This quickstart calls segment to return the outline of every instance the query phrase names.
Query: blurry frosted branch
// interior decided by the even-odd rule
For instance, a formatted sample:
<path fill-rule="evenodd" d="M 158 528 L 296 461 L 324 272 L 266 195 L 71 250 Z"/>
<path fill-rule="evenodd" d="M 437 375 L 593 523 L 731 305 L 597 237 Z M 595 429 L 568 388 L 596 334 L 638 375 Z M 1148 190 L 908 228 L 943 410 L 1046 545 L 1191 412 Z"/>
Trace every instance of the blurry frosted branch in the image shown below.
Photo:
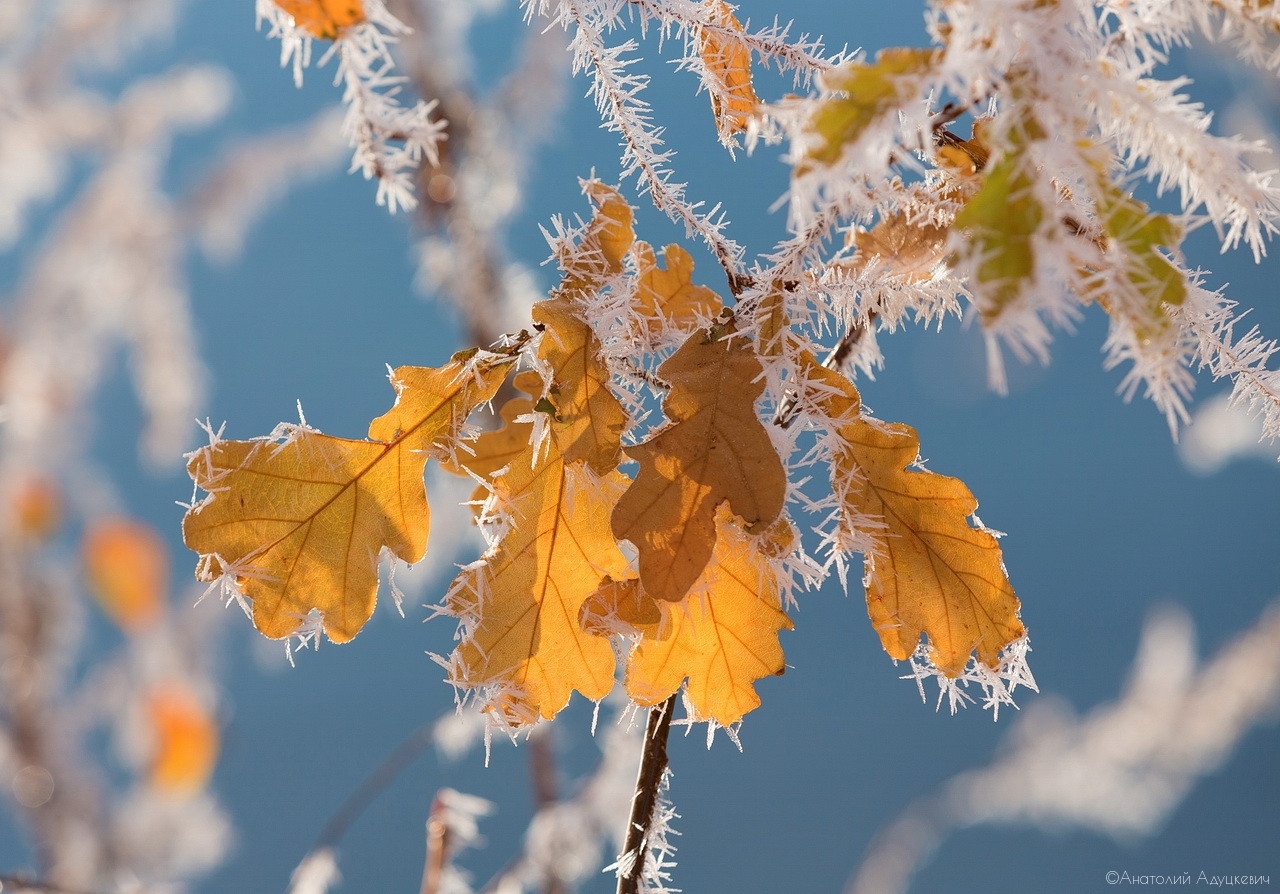
<path fill-rule="evenodd" d="M 377 203 L 393 213 L 399 208 L 412 209 L 416 204 L 412 178 L 424 159 L 434 167 L 446 123 L 432 116 L 437 103 L 428 97 L 406 107 L 399 99 L 406 78 L 396 73 L 391 48 L 409 28 L 386 10 L 382 0 L 363 0 L 363 19 L 338 31 L 329 50 L 320 59 L 321 66 L 335 55 L 338 61 L 335 82 L 344 86 L 343 101 L 348 109 L 341 130 L 354 150 L 350 171 L 361 171 L 366 179 L 377 180 Z M 304 69 L 310 65 L 314 35 L 295 22 L 294 18 L 270 0 L 256 0 L 257 18 L 269 24 L 269 36 L 281 40 L 281 65 L 292 65 L 295 82 L 301 87 Z"/>
<path fill-rule="evenodd" d="M 850 894 L 901 894 L 909 889 L 911 878 L 949 834 L 971 826 L 990 823 L 1023 824 L 1050 831 L 1075 828 L 1094 831 L 1122 841 L 1154 835 L 1200 778 L 1220 767 L 1250 728 L 1272 716 L 1280 702 L 1280 603 L 1273 603 L 1254 627 L 1238 636 L 1209 661 L 1197 667 L 1192 623 L 1183 612 L 1167 610 L 1147 622 L 1126 689 L 1117 700 L 1077 719 L 1065 706 L 1042 700 L 1031 706 L 1009 734 L 1004 752 L 987 767 L 958 774 L 933 796 L 910 807 L 878 836 L 846 890 Z"/>
<path fill-rule="evenodd" d="M 270 208 L 281 200 L 294 187 L 325 176 L 338 167 L 347 147 L 340 132 L 343 113 L 336 107 L 321 112 L 308 122 L 249 138 L 230 148 L 188 203 L 186 210 L 193 231 L 204 253 L 214 261 L 229 262 L 239 258 L 248 234 Z"/>
<path fill-rule="evenodd" d="M 8 417 L 4 438 L 19 456 L 42 456 L 67 433 L 63 427 L 95 389 L 116 345 L 130 346 L 135 383 L 149 421 L 143 444 L 150 459 L 169 463 L 181 454 L 201 395 L 201 380 L 182 270 L 184 245 L 171 203 L 160 187 L 172 132 L 202 125 L 220 116 L 229 98 L 230 86 L 220 69 L 182 70 L 137 84 L 124 93 L 110 115 L 114 146 L 99 171 L 63 213 L 51 237 L 46 241 L 19 291 L 17 320 L 10 334 L 14 343 L 2 389 Z"/>
<path fill-rule="evenodd" d="M 571 889 L 599 871 L 606 848 L 615 851 L 622 846 L 635 780 L 635 767 L 639 763 L 642 743 L 638 725 L 632 723 L 624 710 L 600 731 L 602 757 L 595 769 L 579 786 L 575 795 L 537 810 L 527 830 L 523 851 L 481 889 L 481 894 L 514 894 L 518 892 L 539 892 L 556 883 L 567 885 Z"/>
<path fill-rule="evenodd" d="M 564 98 L 566 68 L 562 34 L 527 30 L 511 69 L 489 95 L 482 95 L 470 79 L 469 30 L 475 16 L 471 5 L 421 0 L 392 0 L 391 9 L 411 30 L 399 44 L 405 67 L 417 94 L 436 98 L 441 116 L 448 122 L 447 139 L 439 144 L 438 165 L 419 171 L 417 190 L 428 231 L 419 248 L 419 284 L 425 289 L 440 292 L 459 312 L 471 343 L 489 346 L 504 332 L 516 330 L 527 323 L 529 305 L 540 296 L 531 273 L 509 258 L 504 235 L 520 205 L 524 183 L 538 143 L 547 137 Z"/>

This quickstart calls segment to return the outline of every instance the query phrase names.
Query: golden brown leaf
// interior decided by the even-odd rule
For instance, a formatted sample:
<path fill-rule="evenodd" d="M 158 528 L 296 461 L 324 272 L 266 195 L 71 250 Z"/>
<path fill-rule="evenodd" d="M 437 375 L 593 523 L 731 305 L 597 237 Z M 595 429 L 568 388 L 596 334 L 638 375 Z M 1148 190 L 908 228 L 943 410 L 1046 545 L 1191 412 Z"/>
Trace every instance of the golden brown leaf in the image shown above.
<path fill-rule="evenodd" d="M 664 250 L 663 260 L 666 270 L 659 266 L 653 247 L 643 241 L 635 244 L 638 276 L 635 304 L 635 309 L 644 321 L 647 333 L 650 337 L 657 336 L 665 327 L 686 331 L 719 311 L 722 305 L 720 297 L 710 289 L 693 283 L 692 276 L 694 263 L 691 255 L 678 244 L 669 244 Z"/>
<path fill-rule="evenodd" d="M 82 548 L 86 577 L 91 592 L 107 616 L 123 630 L 130 633 L 139 631 L 157 620 L 164 611 L 169 571 L 167 550 L 163 540 L 153 528 L 140 522 L 121 518 L 111 518 L 95 522 L 87 530 Z"/>
<path fill-rule="evenodd" d="M 588 462 L 596 472 L 602 474 L 617 467 L 620 456 L 622 434 L 629 420 L 628 415 L 610 389 L 611 374 L 599 355 L 599 344 L 591 329 L 581 316 L 581 308 L 574 299 L 562 294 L 535 304 L 532 313 L 533 321 L 543 329 L 537 353 L 555 371 L 549 399 L 554 406 L 557 425 L 554 430 L 566 462 L 581 460 Z"/>
<path fill-rule="evenodd" d="M 503 697 L 489 700 L 511 726 L 552 717 L 567 704 L 571 692 L 576 689 L 592 700 L 602 698 L 612 688 L 615 660 L 609 640 L 583 630 L 577 621 L 583 604 L 599 587 L 605 576 L 622 577 L 628 566 L 609 529 L 608 518 L 628 479 L 615 471 L 599 477 L 584 462 L 566 463 L 553 436 L 535 468 L 518 460 L 494 481 L 495 501 L 510 508 L 508 532 L 483 561 L 462 571 L 450 591 L 447 608 L 454 614 L 472 620 L 466 635 L 455 652 L 451 673 L 454 684 L 467 688 L 493 687 Z"/>
<path fill-rule="evenodd" d="M 422 474 L 429 450 L 452 446 L 471 409 L 493 397 L 512 362 L 506 358 L 470 364 L 460 355 L 440 369 L 401 367 L 392 374 L 398 400 L 391 410 L 371 423 L 368 441 L 347 440 L 304 429 L 294 430 L 283 444 L 265 440 L 216 442 L 192 454 L 187 468 L 196 485 L 211 495 L 188 512 L 183 522 L 186 544 L 201 554 L 197 577 L 210 582 L 228 574 L 252 604 L 255 627 L 271 638 L 289 637 L 313 609 L 320 611 L 325 632 L 333 642 L 349 642 L 371 616 L 376 598 L 379 554 L 384 547 L 406 562 L 418 562 L 425 552 L 430 521 Z"/>
<path fill-rule="evenodd" d="M 786 337 L 789 327 L 789 320 L 786 310 L 785 296 L 780 286 L 776 286 L 762 297 L 755 311 L 758 345 L 761 354 L 768 356 L 777 356 L 783 352 L 786 344 Z"/>
<path fill-rule="evenodd" d="M 585 188 L 596 209 L 579 243 L 572 248 L 562 248 L 559 259 L 565 275 L 559 291 L 570 293 L 594 293 L 606 278 L 622 272 L 625 258 L 634 243 L 633 210 L 616 190 L 598 181 L 587 181 Z"/>
<path fill-rule="evenodd" d="M 710 95 L 717 128 L 723 138 L 746 129 L 747 124 L 759 105 L 752 83 L 750 50 L 742 44 L 705 29 L 700 34 L 699 52 L 709 75 L 719 86 L 720 92 L 712 91 Z M 741 35 L 743 28 L 725 0 L 703 0 L 711 21 Z"/>
<path fill-rule="evenodd" d="M 866 559 L 866 586 L 869 616 L 887 652 L 898 661 L 911 657 L 923 633 L 928 639 L 934 664 L 948 676 L 959 676 L 975 649 L 980 662 L 997 668 L 1001 649 L 1026 633 L 1018 617 L 1019 603 L 1004 571 L 999 544 L 991 533 L 968 523 L 978 504 L 969 489 L 958 479 L 909 468 L 918 459 L 917 433 L 907 425 L 878 423 L 861 415 L 859 394 L 846 377 L 810 362 L 808 376 L 822 396 L 823 409 L 837 422 L 840 445 L 833 458 L 833 487 L 846 515 L 871 520 L 863 534 L 872 538 L 877 547 Z"/>
<path fill-rule="evenodd" d="M 584 630 L 577 622 L 583 605 L 606 577 L 621 578 L 629 566 L 610 531 L 609 518 L 628 480 L 615 469 L 628 416 L 608 387 L 608 373 L 599 355 L 600 344 L 582 317 L 582 305 L 563 294 L 534 305 L 533 317 L 543 329 L 537 353 L 551 370 L 546 442 L 525 444 L 492 481 L 493 505 L 508 512 L 505 533 L 480 562 L 463 571 L 449 591 L 448 611 L 464 619 L 466 634 L 453 657 L 451 675 L 455 684 L 466 688 L 488 687 L 496 691 L 488 703 L 512 726 L 556 715 L 576 689 L 592 700 L 603 697 L 612 688 L 615 659 L 607 639 Z M 488 462 L 489 451 L 505 451 L 516 435 L 505 430 L 481 438 L 476 453 Z M 515 413 L 504 406 L 503 416 L 511 420 Z M 520 410 L 529 403 L 518 398 Z"/>
<path fill-rule="evenodd" d="M 906 214 L 898 213 L 884 218 L 870 230 L 855 233 L 852 239 L 858 250 L 849 266 L 857 273 L 875 264 L 887 266 L 892 274 L 910 283 L 920 282 L 930 279 L 934 270 L 944 259 L 949 227 L 927 221 L 909 222 Z"/>
<path fill-rule="evenodd" d="M 759 536 L 742 531 L 725 504 L 716 511 L 716 540 L 713 555 L 686 600 L 676 603 L 647 599 L 634 580 L 604 591 L 590 610 L 628 625 L 641 636 L 627 660 L 626 691 L 637 704 L 649 706 L 661 703 L 688 680 L 687 691 L 695 717 L 730 726 L 761 703 L 753 685 L 757 679 L 784 672 L 784 658 L 778 631 L 792 629 L 791 620 L 782 612 L 777 577 L 768 559 L 786 554 L 793 540 L 790 523 L 782 517 Z"/>
<path fill-rule="evenodd" d="M 715 541 L 715 512 L 724 501 L 749 526 L 768 525 L 781 513 L 787 478 L 779 457 L 755 410 L 755 400 L 763 393 L 762 368 L 749 342 L 723 326 L 694 333 L 657 371 L 672 387 L 663 404 L 668 424 L 642 444 L 625 451 L 641 465 L 636 477 L 613 513 L 613 531 L 618 538 L 632 541 L 639 553 L 639 575 L 646 593 L 662 601 L 680 601 L 699 577 L 712 554 Z"/>
<path fill-rule="evenodd" d="M 330 40 L 337 39 L 346 28 L 364 21 L 366 17 L 362 0 L 273 0 L 278 7 L 293 17 L 296 25 L 315 37 Z"/>

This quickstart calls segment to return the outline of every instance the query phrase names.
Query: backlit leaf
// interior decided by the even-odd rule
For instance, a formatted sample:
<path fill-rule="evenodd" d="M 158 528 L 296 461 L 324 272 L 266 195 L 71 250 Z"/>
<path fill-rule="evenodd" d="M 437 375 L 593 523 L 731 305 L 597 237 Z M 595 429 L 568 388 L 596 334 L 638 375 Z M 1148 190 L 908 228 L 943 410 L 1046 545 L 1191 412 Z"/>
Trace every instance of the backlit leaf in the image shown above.
<path fill-rule="evenodd" d="M 838 446 L 833 455 L 832 485 L 846 520 L 865 519 L 866 529 L 860 533 L 875 542 L 875 548 L 866 558 L 865 585 L 870 619 L 889 655 L 903 661 L 913 654 L 922 634 L 928 637 L 934 664 L 948 676 L 959 676 L 974 651 L 981 662 L 997 668 L 1000 650 L 1026 632 L 1017 615 L 1020 606 L 1005 572 L 995 536 L 968 523 L 978 503 L 961 480 L 910 467 L 917 461 L 919 444 L 915 431 L 906 425 L 881 423 L 861 415 L 858 391 L 842 374 L 810 364 L 808 375 L 818 391 L 823 408 L 837 423 Z"/>
<path fill-rule="evenodd" d="M 459 574 L 446 597 L 446 611 L 463 619 L 463 637 L 450 662 L 451 680 L 461 688 L 489 690 L 488 704 L 513 726 L 556 715 L 576 689 L 592 700 L 602 698 L 612 688 L 615 660 L 609 640 L 582 629 L 578 621 L 582 606 L 607 577 L 622 578 L 629 567 L 610 530 L 609 518 L 629 480 L 615 469 L 628 416 L 610 390 L 597 339 L 581 316 L 583 307 L 563 294 L 535 305 L 532 316 L 543 328 L 537 353 L 551 371 L 545 441 L 525 444 L 492 481 L 492 505 L 505 515 L 503 534 L 482 559 Z M 506 431 L 520 424 L 509 420 L 504 430 L 479 438 L 475 456 L 486 464 L 490 449 L 505 451 L 516 437 Z M 504 408 L 504 418 L 514 420 L 514 412 Z M 530 402 L 517 397 L 519 410 Z"/>
<path fill-rule="evenodd" d="M 710 30 L 702 30 L 699 40 L 699 52 L 708 73 L 721 90 L 710 94 L 718 131 L 723 139 L 746 129 L 749 119 L 755 114 L 759 102 L 752 85 L 750 50 L 741 43 L 728 40 Z M 704 0 L 703 4 L 708 10 L 711 21 L 737 33 L 742 33 L 742 26 L 725 0 Z"/>
<path fill-rule="evenodd" d="M 191 454 L 188 469 L 197 486 L 210 494 L 183 519 L 186 544 L 201 555 L 197 577 L 210 582 L 228 574 L 252 604 L 254 625 L 269 638 L 289 637 L 312 610 L 320 611 L 324 630 L 333 642 L 349 642 L 371 616 L 376 598 L 378 557 L 384 548 L 408 563 L 423 557 L 430 526 L 423 479 L 424 465 L 431 450 L 452 448 L 470 411 L 496 394 L 512 361 L 506 357 L 471 361 L 460 355 L 443 368 L 400 367 L 391 375 L 398 399 L 391 410 L 371 423 L 367 442 L 336 438 L 305 428 L 290 428 L 283 440 L 217 441 Z"/>
<path fill-rule="evenodd" d="M 1140 340 L 1150 339 L 1170 329 L 1172 322 L 1165 312 L 1165 306 L 1180 306 L 1186 298 L 1186 277 L 1160 249 L 1176 249 L 1182 241 L 1182 230 L 1168 215 L 1152 213 L 1143 202 L 1126 193 L 1109 180 L 1103 180 L 1099 189 L 1097 203 L 1099 221 L 1106 236 L 1106 254 L 1116 259 L 1123 276 L 1127 301 L 1121 300 L 1121 295 L 1100 290 L 1092 295 L 1113 316 L 1127 316 Z"/>
<path fill-rule="evenodd" d="M 723 325 L 694 333 L 658 370 L 658 376 L 672 386 L 662 406 L 669 423 L 643 443 L 625 451 L 639 462 L 639 472 L 614 512 L 612 523 L 616 537 L 632 541 L 639 553 L 639 574 L 645 591 L 658 600 L 680 601 L 702 573 L 715 548 L 715 511 L 724 501 L 748 526 L 769 525 L 782 510 L 786 486 L 785 472 L 768 434 L 755 412 L 755 401 L 763 392 L 762 368 L 750 342 Z"/>
<path fill-rule="evenodd" d="M 278 7 L 293 17 L 297 26 L 317 38 L 332 40 L 337 39 L 346 28 L 364 21 L 366 17 L 362 0 L 272 0 Z"/>
<path fill-rule="evenodd" d="M 975 259 L 978 267 L 972 284 L 985 324 L 994 321 L 1008 307 L 1020 299 L 1033 282 L 1036 267 L 1033 240 L 1046 216 L 1036 192 L 1036 182 L 1023 151 L 1030 142 L 1046 138 L 1043 129 L 1029 113 L 1025 115 L 1010 128 L 1003 156 L 982 171 L 982 185 L 955 217 L 954 226 L 964 234 L 960 256 Z"/>
<path fill-rule="evenodd" d="M 597 341 L 572 299 L 563 295 L 534 304 L 533 321 L 544 329 L 538 353 L 556 372 L 550 397 L 557 421 L 556 438 L 562 447 L 565 461 L 585 460 L 600 474 L 616 468 L 620 457 L 621 437 L 629 417 L 609 388 L 610 373 L 599 355 Z"/>
<path fill-rule="evenodd" d="M 638 705 L 651 706 L 661 703 L 688 680 L 687 692 L 696 719 L 710 719 L 728 727 L 761 703 L 753 685 L 759 678 L 784 673 L 784 658 L 778 631 L 792 629 L 791 620 L 782 612 L 777 578 L 769 560 L 790 550 L 793 537 L 789 521 L 782 517 L 758 536 L 742 531 L 725 504 L 716 511 L 716 541 L 712 557 L 687 597 L 678 603 L 648 599 L 634 580 L 607 589 L 589 610 L 599 615 L 609 615 L 641 636 L 627 659 L 626 692 Z"/>
<path fill-rule="evenodd" d="M 621 272 L 624 267 L 624 261 L 635 239 L 633 225 L 634 211 L 616 190 L 598 181 L 587 181 L 585 189 L 596 208 L 584 234 L 576 245 L 562 247 L 559 258 L 564 275 L 559 291 L 581 295 L 595 292 L 604 280 Z"/>
<path fill-rule="evenodd" d="M 647 334 L 651 337 L 658 335 L 665 328 L 687 331 L 720 310 L 722 303 L 720 297 L 709 288 L 692 283 L 693 263 L 691 255 L 679 245 L 671 244 L 665 247 L 663 257 L 665 268 L 660 267 L 653 248 L 645 242 L 637 242 L 635 246 L 638 277 L 634 308 L 645 323 Z"/>

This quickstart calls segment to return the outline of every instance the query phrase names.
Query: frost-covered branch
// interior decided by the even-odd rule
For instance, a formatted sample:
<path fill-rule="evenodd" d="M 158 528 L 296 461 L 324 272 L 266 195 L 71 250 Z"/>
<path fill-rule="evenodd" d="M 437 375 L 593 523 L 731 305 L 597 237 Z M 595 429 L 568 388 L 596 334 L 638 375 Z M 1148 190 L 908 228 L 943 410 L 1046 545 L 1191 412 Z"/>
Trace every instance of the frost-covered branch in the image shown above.
<path fill-rule="evenodd" d="M 1192 623 L 1183 612 L 1168 610 L 1148 621 L 1126 688 L 1116 701 L 1097 707 L 1084 717 L 1075 717 L 1065 705 L 1042 699 L 1028 708 L 1008 735 L 1009 747 L 987 767 L 953 776 L 935 795 L 910 807 L 879 835 L 846 888 L 847 894 L 905 894 L 913 876 L 949 834 L 978 824 L 1025 824 L 1049 831 L 1078 828 L 1124 840 L 1153 835 L 1199 779 L 1222 765 L 1243 735 L 1280 705 L 1280 606 L 1273 604 L 1253 628 L 1239 635 L 1208 662 L 1197 666 Z"/>

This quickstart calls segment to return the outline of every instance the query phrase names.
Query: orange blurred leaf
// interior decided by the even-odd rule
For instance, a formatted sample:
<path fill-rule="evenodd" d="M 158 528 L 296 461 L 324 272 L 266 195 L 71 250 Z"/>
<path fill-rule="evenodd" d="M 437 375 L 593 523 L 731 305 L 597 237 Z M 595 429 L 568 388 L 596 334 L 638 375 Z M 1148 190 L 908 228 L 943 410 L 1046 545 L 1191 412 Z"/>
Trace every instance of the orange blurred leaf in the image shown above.
<path fill-rule="evenodd" d="M 81 546 L 86 577 L 90 591 L 109 618 L 126 632 L 137 632 L 158 619 L 164 609 L 169 573 L 167 549 L 158 533 L 148 525 L 130 519 L 110 518 L 91 523 Z"/>
<path fill-rule="evenodd" d="M 669 423 L 643 443 L 625 451 L 641 465 L 635 479 L 618 504 L 612 519 L 614 535 L 632 542 L 639 552 L 639 575 L 645 591 L 660 601 L 680 601 L 701 574 L 712 554 L 716 538 L 715 512 L 724 501 L 749 526 L 768 525 L 780 514 L 785 496 L 786 474 L 776 451 L 755 410 L 755 401 L 763 392 L 762 368 L 748 341 L 723 325 L 694 333 L 658 370 L 658 376 L 672 385 L 663 405 Z"/>
<path fill-rule="evenodd" d="M 699 37 L 699 53 L 710 76 L 721 89 L 710 93 L 714 116 L 722 139 L 745 129 L 750 118 L 755 114 L 759 102 L 752 85 L 750 50 L 743 44 L 704 28 Z M 703 0 L 712 22 L 738 34 L 743 32 L 742 26 L 725 0 Z"/>
<path fill-rule="evenodd" d="M 188 469 L 197 486 L 210 494 L 183 519 L 186 544 L 202 555 L 196 576 L 209 582 L 228 574 L 252 604 L 255 627 L 270 638 L 289 637 L 313 609 L 320 611 L 324 630 L 333 642 L 349 642 L 371 616 L 376 598 L 378 557 L 384 548 L 408 563 L 420 561 L 426 550 L 430 516 L 423 481 L 423 467 L 431 451 L 451 451 L 471 410 L 494 396 L 513 361 L 505 357 L 470 362 L 462 353 L 443 368 L 400 367 L 391 375 L 398 399 L 391 410 L 371 423 L 368 441 L 341 439 L 294 426 L 282 440 L 218 441 L 191 454 Z"/>
<path fill-rule="evenodd" d="M 197 793 L 205 787 L 216 765 L 220 744 L 219 728 L 203 703 L 185 686 L 170 684 L 154 691 L 147 700 L 148 716 L 152 726 L 154 742 L 149 778 L 153 786 L 174 795 L 187 796 Z"/>
<path fill-rule="evenodd" d="M 294 18 L 296 25 L 315 37 L 330 40 L 337 39 L 346 28 L 364 21 L 366 16 L 361 0 L 273 0 L 274 4 Z"/>
<path fill-rule="evenodd" d="M 927 636 L 935 666 L 950 677 L 962 674 L 972 652 L 989 667 L 998 667 L 1000 650 L 1026 633 L 1018 617 L 1019 603 L 1007 578 L 997 540 L 989 531 L 969 524 L 978 502 L 962 481 L 911 467 L 917 460 L 919 443 L 915 431 L 907 425 L 882 423 L 861 415 L 858 391 L 842 374 L 818 366 L 810 357 L 808 375 L 827 413 L 836 421 L 840 444 L 833 458 L 833 487 L 848 526 L 863 520 L 861 534 L 872 539 L 876 548 L 866 556 L 865 584 L 870 618 L 888 654 L 899 661 L 911 657 L 922 635 Z"/>
<path fill-rule="evenodd" d="M 61 525 L 61 497 L 56 485 L 44 476 L 36 475 L 25 479 L 17 486 L 13 498 L 13 513 L 16 530 L 21 537 L 37 541 L 44 541 L 54 534 Z"/>

